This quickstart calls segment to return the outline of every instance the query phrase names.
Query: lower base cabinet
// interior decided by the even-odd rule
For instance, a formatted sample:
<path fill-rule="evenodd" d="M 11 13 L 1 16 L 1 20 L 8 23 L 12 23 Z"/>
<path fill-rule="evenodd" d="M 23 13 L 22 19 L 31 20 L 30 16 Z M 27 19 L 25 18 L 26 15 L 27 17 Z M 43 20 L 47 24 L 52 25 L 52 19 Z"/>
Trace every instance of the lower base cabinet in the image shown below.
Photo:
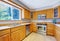
<path fill-rule="evenodd" d="M 60 32 L 56 30 L 56 35 L 55 36 L 57 41 L 60 41 Z"/>
<path fill-rule="evenodd" d="M 31 23 L 30 26 L 30 32 L 37 32 L 37 28 L 36 23 Z"/>
<path fill-rule="evenodd" d="M 16 30 L 15 28 L 15 31 L 11 33 L 11 41 L 21 41 L 25 38 L 26 34 L 26 30 L 25 26 L 20 26 L 22 27 L 18 27 L 22 29 L 19 29 Z M 16 26 L 16 28 L 17 28 L 17 27 Z"/>
<path fill-rule="evenodd" d="M 10 34 L 5 34 L 7 35 L 4 35 L 0 37 L 0 41 L 10 41 Z"/>
<path fill-rule="evenodd" d="M 23 40 L 25 38 L 26 34 L 26 28 L 24 28 L 20 30 L 20 40 Z"/>
<path fill-rule="evenodd" d="M 55 32 L 55 25 L 51 23 L 49 23 L 47 24 L 46 33 L 47 35 L 54 36 Z"/>
<path fill-rule="evenodd" d="M 19 29 L 18 31 L 12 32 L 11 35 L 11 41 L 20 41 L 20 36 Z"/>
<path fill-rule="evenodd" d="M 10 29 L 2 30 L 0 32 L 0 41 L 21 41 L 25 38 L 26 34 L 26 26 L 22 26 L 24 25 L 16 27 Z"/>

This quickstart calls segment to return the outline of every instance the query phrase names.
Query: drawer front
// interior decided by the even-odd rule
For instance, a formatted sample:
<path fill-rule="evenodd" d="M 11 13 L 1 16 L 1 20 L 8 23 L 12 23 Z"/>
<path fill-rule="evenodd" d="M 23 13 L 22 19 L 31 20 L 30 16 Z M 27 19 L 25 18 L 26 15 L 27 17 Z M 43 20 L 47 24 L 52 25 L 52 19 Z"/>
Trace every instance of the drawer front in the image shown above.
<path fill-rule="evenodd" d="M 10 29 L 5 29 L 7 30 L 1 30 L 0 32 L 0 36 L 4 35 L 5 34 L 10 33 Z"/>
<path fill-rule="evenodd" d="M 47 30 L 47 32 L 52 33 L 54 33 L 54 30 Z"/>
<path fill-rule="evenodd" d="M 55 33 L 55 31 L 53 30 L 47 30 L 47 34 L 54 35 Z"/>
<path fill-rule="evenodd" d="M 18 27 L 11 28 L 11 32 L 13 32 L 24 28 L 26 26 L 16 26 Z"/>

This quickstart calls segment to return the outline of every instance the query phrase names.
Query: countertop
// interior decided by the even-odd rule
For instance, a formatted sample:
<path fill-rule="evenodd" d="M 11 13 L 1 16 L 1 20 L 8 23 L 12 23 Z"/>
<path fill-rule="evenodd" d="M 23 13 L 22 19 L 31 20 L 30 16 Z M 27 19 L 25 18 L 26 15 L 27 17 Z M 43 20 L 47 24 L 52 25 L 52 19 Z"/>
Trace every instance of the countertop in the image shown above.
<path fill-rule="evenodd" d="M 60 24 L 54 24 L 59 27 L 60 27 Z"/>
<path fill-rule="evenodd" d="M 0 26 L 0 30 L 2 30 L 12 28 L 19 26 L 31 24 L 29 23 L 22 23 L 20 24 L 13 24 L 5 26 Z"/>

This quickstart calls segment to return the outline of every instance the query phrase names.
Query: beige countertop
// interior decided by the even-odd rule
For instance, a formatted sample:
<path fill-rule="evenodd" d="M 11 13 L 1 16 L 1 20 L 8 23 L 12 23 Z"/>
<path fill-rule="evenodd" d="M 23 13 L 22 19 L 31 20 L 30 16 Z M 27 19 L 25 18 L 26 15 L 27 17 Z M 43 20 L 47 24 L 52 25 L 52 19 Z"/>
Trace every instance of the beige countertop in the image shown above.
<path fill-rule="evenodd" d="M 60 27 L 60 24 L 54 24 L 59 27 Z"/>
<path fill-rule="evenodd" d="M 22 23 L 20 24 L 13 24 L 4 26 L 0 26 L 0 30 L 2 30 L 12 28 L 19 26 L 31 24 L 29 23 Z"/>

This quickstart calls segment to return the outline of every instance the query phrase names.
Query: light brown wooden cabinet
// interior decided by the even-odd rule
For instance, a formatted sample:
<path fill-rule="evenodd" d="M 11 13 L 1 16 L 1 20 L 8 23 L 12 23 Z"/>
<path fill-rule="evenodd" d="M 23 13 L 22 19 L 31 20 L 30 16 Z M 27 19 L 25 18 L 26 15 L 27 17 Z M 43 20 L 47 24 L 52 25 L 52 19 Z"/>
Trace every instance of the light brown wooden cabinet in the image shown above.
<path fill-rule="evenodd" d="M 5 34 L 7 35 L 4 35 L 0 37 L 0 41 L 10 41 L 10 34 Z"/>
<path fill-rule="evenodd" d="M 20 30 L 20 40 L 23 40 L 25 38 L 26 34 L 26 28 L 24 26 L 24 28 Z"/>
<path fill-rule="evenodd" d="M 6 29 L 4 30 L 0 30 L 0 41 L 10 41 L 10 29 Z"/>
<path fill-rule="evenodd" d="M 21 41 L 25 38 L 26 34 L 26 26 L 22 26 L 24 25 L 20 26 L 19 26 L 8 29 L 2 30 L 0 30 L 0 41 Z"/>
<path fill-rule="evenodd" d="M 38 20 L 38 15 L 42 15 L 43 14 L 47 15 L 47 10 L 42 10 L 38 11 L 34 11 L 33 14 L 33 20 Z"/>
<path fill-rule="evenodd" d="M 53 8 L 51 9 L 47 9 L 47 14 L 46 18 L 54 18 L 54 9 Z"/>
<path fill-rule="evenodd" d="M 60 18 L 60 6 L 58 6 L 58 18 Z"/>
<path fill-rule="evenodd" d="M 57 40 L 58 41 L 60 41 L 60 31 L 56 30 L 56 35 L 55 36 Z"/>
<path fill-rule="evenodd" d="M 35 23 L 32 22 L 30 25 L 30 32 L 37 32 L 37 28 L 35 24 Z"/>
<path fill-rule="evenodd" d="M 19 30 L 12 32 L 11 35 L 11 41 L 20 41 L 20 37 Z"/>
<path fill-rule="evenodd" d="M 57 41 L 60 41 L 60 27 L 56 26 L 55 31 L 55 37 Z"/>
<path fill-rule="evenodd" d="M 20 41 L 24 39 L 26 35 L 26 30 L 25 26 L 20 26 L 18 27 L 12 28 L 11 31 L 11 41 Z"/>
<path fill-rule="evenodd" d="M 31 19 L 30 11 L 25 9 L 24 10 L 24 19 Z"/>
<path fill-rule="evenodd" d="M 46 34 L 49 35 L 54 36 L 55 32 L 55 28 L 54 24 L 50 23 L 48 23 L 47 26 L 46 30 Z"/>

